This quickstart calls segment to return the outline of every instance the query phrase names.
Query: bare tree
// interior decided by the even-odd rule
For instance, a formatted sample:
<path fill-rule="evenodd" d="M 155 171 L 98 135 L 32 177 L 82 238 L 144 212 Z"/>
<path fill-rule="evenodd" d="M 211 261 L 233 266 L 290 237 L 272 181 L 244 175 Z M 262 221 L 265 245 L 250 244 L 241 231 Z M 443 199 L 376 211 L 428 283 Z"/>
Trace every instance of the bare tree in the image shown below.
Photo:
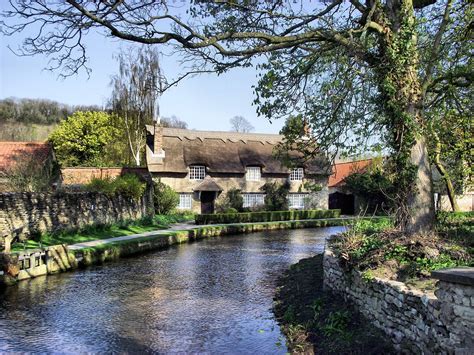
<path fill-rule="evenodd" d="M 234 116 L 234 117 L 230 119 L 231 129 L 233 131 L 246 133 L 254 131 L 254 127 L 247 119 L 242 116 Z"/>
<path fill-rule="evenodd" d="M 158 99 L 161 94 L 165 81 L 165 79 L 162 73 L 159 60 L 159 54 L 157 50 L 148 46 L 144 46 L 139 48 L 131 47 L 127 50 L 123 50 L 118 54 L 117 59 L 119 63 L 119 73 L 112 77 L 111 85 L 113 90 L 112 93 L 111 103 L 113 112 L 118 115 L 119 120 L 123 120 L 123 124 L 128 145 L 131 154 L 137 166 L 141 166 L 141 154 L 146 141 L 146 136 L 145 125 L 152 123 L 154 118 L 159 116 L 158 103 Z"/>
<path fill-rule="evenodd" d="M 188 124 L 184 121 L 180 119 L 177 116 L 173 115 L 170 117 L 162 117 L 160 121 L 162 126 L 164 127 L 175 128 L 186 129 L 188 128 Z"/>
<path fill-rule="evenodd" d="M 129 0 L 113 1 L 50 1 L 10 0 L 10 7 L 3 14 L 13 20 L 0 24 L 3 32 L 9 34 L 32 28 L 38 30 L 24 41 L 21 54 L 48 54 L 53 56 L 53 67 L 59 67 L 72 74 L 88 63 L 82 38 L 94 29 L 113 37 L 139 43 L 160 45 L 168 43 L 183 54 L 183 62 L 190 65 L 189 71 L 172 83 L 192 73 L 211 71 L 221 73 L 230 68 L 250 65 L 256 56 L 266 56 L 259 66 L 265 72 L 256 88 L 258 113 L 270 119 L 301 113 L 310 120 L 313 137 L 303 142 L 315 151 L 334 143 L 338 148 L 348 144 L 359 145 L 345 138 L 347 131 L 355 132 L 355 136 L 365 138 L 376 132 L 382 135 L 383 141 L 392 153 L 401 198 L 397 201 L 406 213 L 397 215 L 397 224 L 411 234 L 434 227 L 434 209 L 431 170 L 429 165 L 426 138 L 427 117 L 424 112 L 427 106 L 439 103 L 445 93 L 452 87 L 470 88 L 474 77 L 469 40 L 472 36 L 472 5 L 463 0 L 375 0 L 291 1 L 198 1 L 179 4 L 164 0 L 142 2 Z"/>

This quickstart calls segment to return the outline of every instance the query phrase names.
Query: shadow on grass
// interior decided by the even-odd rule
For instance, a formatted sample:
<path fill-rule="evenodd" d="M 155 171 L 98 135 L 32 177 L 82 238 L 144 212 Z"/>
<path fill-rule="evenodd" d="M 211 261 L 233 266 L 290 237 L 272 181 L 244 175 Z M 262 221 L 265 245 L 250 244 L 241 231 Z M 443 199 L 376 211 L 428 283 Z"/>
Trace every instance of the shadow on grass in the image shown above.
<path fill-rule="evenodd" d="M 353 307 L 344 301 L 342 297 L 323 290 L 323 277 L 322 254 L 295 263 L 278 282 L 278 290 L 275 299 L 274 312 L 287 338 L 287 344 L 290 351 L 294 353 L 341 354 L 390 354 L 395 352 L 383 333 L 372 325 Z"/>

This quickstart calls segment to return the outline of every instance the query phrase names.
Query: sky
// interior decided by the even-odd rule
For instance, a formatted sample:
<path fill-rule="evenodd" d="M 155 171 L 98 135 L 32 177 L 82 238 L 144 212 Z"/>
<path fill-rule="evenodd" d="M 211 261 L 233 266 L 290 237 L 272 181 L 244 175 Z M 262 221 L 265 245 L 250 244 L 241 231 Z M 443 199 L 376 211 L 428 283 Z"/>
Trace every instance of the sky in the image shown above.
<path fill-rule="evenodd" d="M 26 98 L 44 98 L 72 105 L 104 105 L 110 95 L 110 79 L 118 70 L 118 65 L 113 56 L 125 45 L 123 41 L 104 37 L 98 34 L 90 34 L 86 41 L 89 60 L 88 66 L 92 69 L 90 76 L 84 71 L 72 77 L 60 80 L 58 71 L 52 72 L 44 69 L 48 66 L 49 58 L 43 55 L 28 57 L 17 56 L 8 48 L 17 49 L 29 32 L 25 30 L 23 34 L 8 36 L 0 35 L 0 99 L 9 97 Z M 161 117 L 175 116 L 188 123 L 189 128 L 193 129 L 226 131 L 230 129 L 229 119 L 237 115 L 245 117 L 255 128 L 255 132 L 278 133 L 284 123 L 281 119 L 269 124 L 267 119 L 257 116 L 256 107 L 251 104 L 254 99 L 252 86 L 257 82 L 255 68 L 239 68 L 218 76 L 214 74 L 204 74 L 181 81 L 177 87 L 172 87 L 164 93 L 159 102 Z M 182 71 L 176 57 L 162 55 L 162 65 L 165 75 L 170 82 Z"/>

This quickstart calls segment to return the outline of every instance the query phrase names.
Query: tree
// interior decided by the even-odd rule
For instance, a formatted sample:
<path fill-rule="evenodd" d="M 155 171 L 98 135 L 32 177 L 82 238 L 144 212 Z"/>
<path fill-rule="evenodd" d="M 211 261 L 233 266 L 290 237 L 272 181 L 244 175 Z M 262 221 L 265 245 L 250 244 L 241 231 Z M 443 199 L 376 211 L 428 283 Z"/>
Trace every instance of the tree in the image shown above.
<path fill-rule="evenodd" d="M 110 36 L 140 43 L 161 45 L 170 42 L 185 55 L 184 62 L 193 64 L 185 75 L 212 70 L 220 73 L 230 68 L 251 65 L 251 59 L 265 54 L 269 59 L 261 64 L 262 76 L 256 89 L 258 112 L 270 119 L 287 116 L 296 112 L 309 120 L 312 132 L 304 144 L 315 146 L 316 140 L 320 148 L 354 149 L 375 131 L 392 153 L 393 170 L 399 173 L 396 183 L 398 193 L 397 224 L 409 233 L 431 229 L 434 221 L 434 205 L 426 140 L 427 117 L 424 108 L 431 98 L 449 86 L 471 87 L 473 77 L 472 62 L 468 47 L 472 24 L 472 8 L 468 2 L 460 0 L 392 0 L 376 1 L 340 0 L 316 2 L 257 1 L 253 2 L 227 1 L 190 3 L 185 16 L 165 1 L 143 3 L 124 0 L 112 3 L 67 1 L 39 4 L 25 0 L 18 0 L 4 13 L 6 17 L 22 17 L 24 21 L 4 25 L 4 32 L 15 33 L 39 23 L 41 35 L 29 37 L 22 49 L 24 54 L 47 53 L 55 56 L 55 64 L 73 73 L 88 63 L 81 37 L 94 28 L 105 29 Z"/>
<path fill-rule="evenodd" d="M 113 125 L 112 116 L 104 112 L 76 112 L 60 123 L 54 131 L 50 134 L 49 140 L 52 144 L 58 161 L 62 166 L 89 166 L 100 165 L 105 153 L 105 147 L 114 141 L 118 135 L 118 130 Z"/>
<path fill-rule="evenodd" d="M 136 48 L 130 48 L 126 51 L 121 51 L 117 57 L 119 64 L 119 73 L 112 77 L 112 82 L 111 84 L 113 89 L 111 103 L 112 109 L 117 116 L 123 120 L 122 125 L 125 131 L 125 135 L 131 155 L 132 155 L 137 166 L 141 166 L 141 154 L 144 148 L 146 140 L 146 134 L 145 125 L 153 122 L 154 118 L 158 116 L 158 98 L 162 91 L 165 80 L 160 68 L 159 57 L 159 53 L 151 47 L 141 47 L 137 50 Z"/>
<path fill-rule="evenodd" d="M 165 117 L 161 118 L 160 122 L 163 127 L 175 128 L 186 129 L 188 128 L 188 124 L 184 121 L 180 120 L 179 118 L 174 115 L 170 116 L 172 117 Z"/>
<path fill-rule="evenodd" d="M 459 100 L 457 106 L 449 108 L 443 105 L 438 106 L 435 110 L 432 110 L 428 113 L 431 115 L 429 129 L 429 148 L 430 158 L 441 177 L 453 211 L 459 211 L 459 207 L 456 200 L 457 191 L 467 190 L 472 186 L 474 173 L 473 174 L 474 159 L 472 151 L 474 144 L 474 128 L 472 124 L 471 110 L 469 109 L 470 101 Z"/>
<path fill-rule="evenodd" d="M 230 119 L 231 129 L 231 131 L 240 132 L 241 132 L 245 133 L 254 131 L 254 126 L 246 119 L 242 116 L 234 116 L 234 117 Z"/>

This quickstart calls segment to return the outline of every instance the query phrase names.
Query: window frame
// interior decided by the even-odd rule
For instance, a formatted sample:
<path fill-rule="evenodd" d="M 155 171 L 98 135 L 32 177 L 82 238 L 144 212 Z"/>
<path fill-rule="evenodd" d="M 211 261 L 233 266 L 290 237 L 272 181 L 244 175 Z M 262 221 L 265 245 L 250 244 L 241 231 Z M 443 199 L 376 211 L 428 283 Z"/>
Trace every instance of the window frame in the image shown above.
<path fill-rule="evenodd" d="M 290 171 L 289 180 L 292 181 L 303 181 L 304 177 L 304 168 L 300 167 L 296 167 L 298 168 L 294 168 Z"/>
<path fill-rule="evenodd" d="M 259 166 L 247 166 L 246 169 L 246 173 L 245 175 L 246 181 L 261 181 L 261 167 Z"/>
<path fill-rule="evenodd" d="M 179 203 L 177 207 L 177 209 L 182 210 L 191 210 L 192 208 L 193 193 L 179 193 Z M 188 206 L 189 203 L 189 208 Z"/>
<path fill-rule="evenodd" d="M 305 199 L 307 198 L 309 194 L 305 193 L 291 193 L 287 195 L 288 204 L 288 208 L 297 209 L 304 209 L 305 207 Z M 294 204 L 295 198 L 301 199 L 301 204 L 296 205 Z"/>
<path fill-rule="evenodd" d="M 192 180 L 199 181 L 204 180 L 207 174 L 206 173 L 206 166 L 202 165 L 190 165 L 189 168 L 189 179 Z M 195 171 L 198 170 L 197 172 Z M 201 177 L 202 175 L 202 179 Z"/>
<path fill-rule="evenodd" d="M 243 203 L 243 208 L 249 208 L 264 205 L 265 195 L 266 194 L 260 193 L 242 193 Z"/>

